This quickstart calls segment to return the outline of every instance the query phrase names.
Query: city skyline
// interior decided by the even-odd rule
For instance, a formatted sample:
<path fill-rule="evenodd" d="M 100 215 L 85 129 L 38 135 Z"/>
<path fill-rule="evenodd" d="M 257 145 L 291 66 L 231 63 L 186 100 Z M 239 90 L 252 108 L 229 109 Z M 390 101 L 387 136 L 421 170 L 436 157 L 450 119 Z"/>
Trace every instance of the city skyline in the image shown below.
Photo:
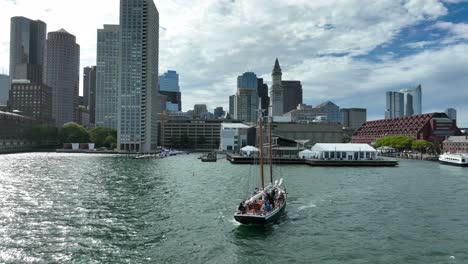
<path fill-rule="evenodd" d="M 459 124 L 468 127 L 468 107 L 463 103 L 468 96 L 468 33 L 467 2 L 458 0 L 435 1 L 408 1 L 404 3 L 393 1 L 352 1 L 340 4 L 322 3 L 287 3 L 260 1 L 196 1 L 197 13 L 181 1 L 156 1 L 161 16 L 160 61 L 159 75 L 169 69 L 180 72 L 180 84 L 184 99 L 183 111 L 191 109 L 195 103 L 207 103 L 211 111 L 216 105 L 228 109 L 229 100 L 225 95 L 235 93 L 237 76 L 244 71 L 253 71 L 271 87 L 271 61 L 278 57 L 284 72 L 283 79 L 300 80 L 303 86 L 304 103 L 315 105 L 329 99 L 342 107 L 364 107 L 368 109 L 369 120 L 383 118 L 383 108 L 385 104 L 385 91 L 406 89 L 420 83 L 424 88 L 423 112 L 443 111 L 447 108 L 457 108 Z M 33 20 L 40 20 L 46 22 L 49 32 L 63 28 L 75 35 L 82 49 L 81 67 L 96 64 L 96 30 L 104 24 L 118 24 L 119 0 L 108 0 L 93 2 L 94 10 L 86 8 L 86 1 L 64 3 L 45 0 L 40 2 L 23 0 L 11 1 L 1 0 L 0 8 L 3 15 L 0 25 L 0 72 L 7 73 L 9 61 L 9 19 L 13 16 L 23 16 Z M 249 10 L 263 10 L 262 14 L 252 17 L 247 16 Z M 86 21 L 82 16 L 85 8 L 87 15 Z M 311 17 L 310 13 L 318 14 Z"/>

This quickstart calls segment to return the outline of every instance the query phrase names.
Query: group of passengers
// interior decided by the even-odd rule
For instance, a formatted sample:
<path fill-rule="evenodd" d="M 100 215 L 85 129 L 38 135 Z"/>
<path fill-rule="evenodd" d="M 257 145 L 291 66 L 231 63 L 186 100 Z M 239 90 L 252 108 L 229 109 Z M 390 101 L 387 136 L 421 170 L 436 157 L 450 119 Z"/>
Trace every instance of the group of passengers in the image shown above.
<path fill-rule="evenodd" d="M 241 214 L 249 213 L 250 214 L 265 214 L 273 210 L 278 206 L 281 205 L 284 200 L 284 194 L 280 191 L 278 196 L 275 188 L 269 192 L 265 192 L 265 195 L 260 198 L 252 203 L 248 203 L 245 201 L 240 203 L 238 210 Z"/>

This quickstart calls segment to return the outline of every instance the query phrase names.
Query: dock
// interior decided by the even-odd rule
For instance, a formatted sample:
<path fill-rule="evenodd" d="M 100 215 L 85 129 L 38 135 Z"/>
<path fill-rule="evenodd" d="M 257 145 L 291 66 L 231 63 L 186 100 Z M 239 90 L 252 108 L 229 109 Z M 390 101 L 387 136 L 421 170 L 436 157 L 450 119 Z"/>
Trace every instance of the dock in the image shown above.
<path fill-rule="evenodd" d="M 294 165 L 322 166 L 354 167 L 393 167 L 398 166 L 398 161 L 394 160 L 379 159 L 375 160 L 312 160 L 289 157 L 284 157 L 280 158 L 273 158 L 273 164 Z M 259 164 L 259 159 L 255 157 L 246 157 L 239 155 L 226 154 L 226 159 L 233 164 Z M 269 164 L 269 158 L 264 159 L 265 164 Z"/>

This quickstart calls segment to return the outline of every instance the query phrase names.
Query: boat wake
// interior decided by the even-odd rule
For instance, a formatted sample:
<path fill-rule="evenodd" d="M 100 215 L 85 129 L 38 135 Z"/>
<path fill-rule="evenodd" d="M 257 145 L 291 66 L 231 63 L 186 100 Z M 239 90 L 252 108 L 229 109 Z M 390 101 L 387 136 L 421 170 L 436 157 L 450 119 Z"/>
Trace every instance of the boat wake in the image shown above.
<path fill-rule="evenodd" d="M 312 208 L 315 208 L 316 207 L 316 203 L 315 205 L 312 201 L 308 204 L 303 206 L 301 206 L 297 209 L 300 211 L 301 211 Z"/>

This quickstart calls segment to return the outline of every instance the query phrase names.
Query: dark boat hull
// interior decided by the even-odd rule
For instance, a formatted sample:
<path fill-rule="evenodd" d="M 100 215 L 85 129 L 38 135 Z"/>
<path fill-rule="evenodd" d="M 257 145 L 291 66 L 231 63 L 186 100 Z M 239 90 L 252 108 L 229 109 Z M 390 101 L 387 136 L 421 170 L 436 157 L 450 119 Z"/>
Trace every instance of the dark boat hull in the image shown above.
<path fill-rule="evenodd" d="M 444 161 L 439 160 L 439 162 L 440 164 L 449 165 L 461 167 L 468 167 L 468 164 L 459 164 L 450 162 Z"/>
<path fill-rule="evenodd" d="M 216 159 L 203 159 L 202 157 L 201 161 L 204 162 L 215 162 L 218 160 Z"/>
<path fill-rule="evenodd" d="M 255 215 L 241 214 L 235 214 L 234 217 L 236 221 L 242 224 L 253 225 L 265 225 L 273 223 L 278 220 L 281 215 L 285 209 L 286 205 L 286 200 L 281 207 L 277 210 L 273 211 L 271 214 L 264 216 Z"/>

